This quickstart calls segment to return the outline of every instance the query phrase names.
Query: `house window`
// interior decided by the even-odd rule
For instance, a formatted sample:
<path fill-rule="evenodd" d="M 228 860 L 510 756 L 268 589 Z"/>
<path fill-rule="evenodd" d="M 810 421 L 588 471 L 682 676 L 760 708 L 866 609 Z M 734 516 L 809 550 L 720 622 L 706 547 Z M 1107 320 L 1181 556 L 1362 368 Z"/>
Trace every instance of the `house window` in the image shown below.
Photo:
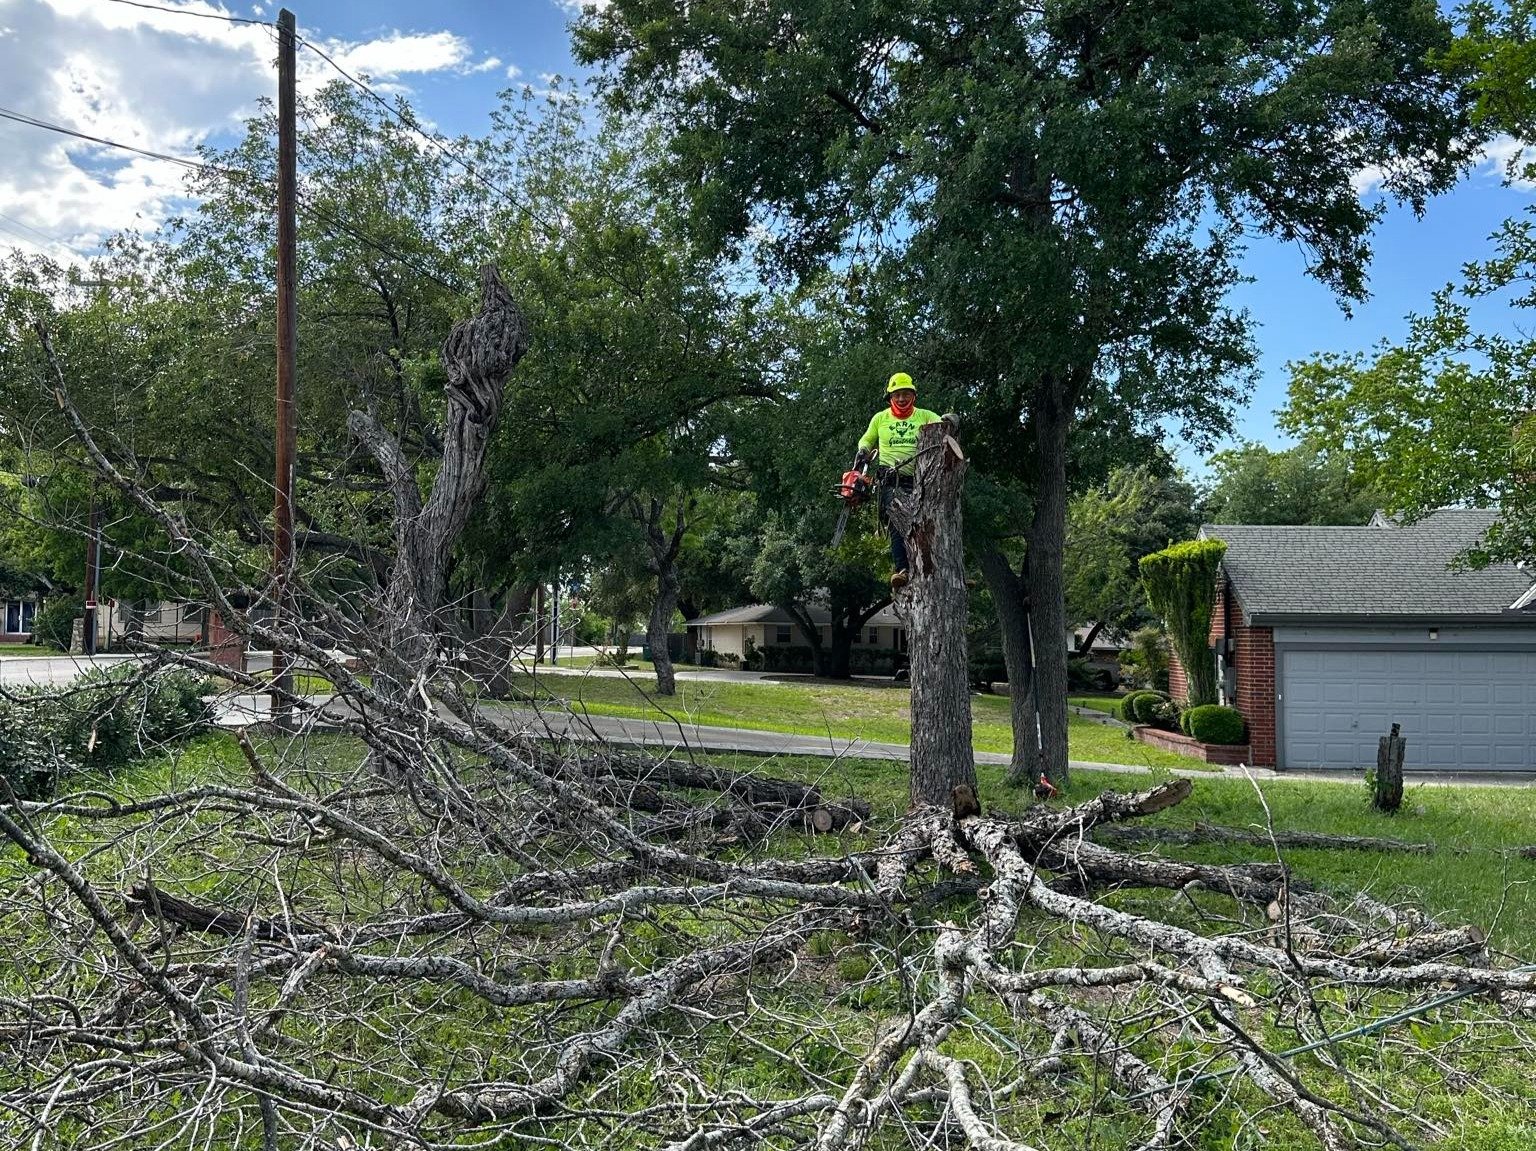
<path fill-rule="evenodd" d="M 907 634 L 905 628 L 897 628 L 894 633 L 895 635 L 895 649 L 901 653 L 905 653 L 908 649 Z"/>
<path fill-rule="evenodd" d="M 879 634 L 878 627 L 871 626 L 868 630 L 866 644 L 873 646 L 878 645 L 879 639 Z"/>
<path fill-rule="evenodd" d="M 792 641 L 792 625 L 786 624 L 780 624 L 775 626 L 775 644 L 780 645 L 789 645 Z"/>
<path fill-rule="evenodd" d="M 197 621 L 200 617 L 201 609 L 201 605 L 195 602 L 187 602 L 182 605 L 181 618 L 183 622 Z"/>
<path fill-rule="evenodd" d="M 7 601 L 5 608 L 5 631 L 10 634 L 30 633 L 33 629 L 37 603 L 29 601 Z"/>

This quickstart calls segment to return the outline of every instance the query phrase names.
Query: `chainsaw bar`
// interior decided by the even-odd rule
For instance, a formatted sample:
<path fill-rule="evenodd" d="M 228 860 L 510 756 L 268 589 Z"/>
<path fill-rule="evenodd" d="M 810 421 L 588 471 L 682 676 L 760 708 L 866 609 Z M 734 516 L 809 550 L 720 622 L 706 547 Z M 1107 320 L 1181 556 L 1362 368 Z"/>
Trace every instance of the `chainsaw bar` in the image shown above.
<path fill-rule="evenodd" d="M 839 516 L 831 541 L 830 547 L 835 548 L 839 545 L 845 533 L 850 513 L 851 507 L 845 505 Z"/>

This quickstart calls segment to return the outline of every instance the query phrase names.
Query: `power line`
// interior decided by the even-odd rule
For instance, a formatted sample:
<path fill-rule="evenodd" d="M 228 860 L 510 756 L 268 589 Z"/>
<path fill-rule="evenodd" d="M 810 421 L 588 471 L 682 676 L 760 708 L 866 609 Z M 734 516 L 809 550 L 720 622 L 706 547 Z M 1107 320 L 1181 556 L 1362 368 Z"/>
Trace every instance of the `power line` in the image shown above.
<path fill-rule="evenodd" d="M 137 8 L 180 15 L 219 20 L 233 24 L 257 25 L 272 27 L 274 22 L 219 13 L 198 11 L 190 9 L 166 6 L 135 0 L 111 0 L 111 2 Z"/>
<path fill-rule="evenodd" d="M 522 200 L 484 175 L 455 151 L 443 144 L 439 138 L 423 129 L 412 117 L 407 116 L 365 82 L 342 67 L 330 55 L 310 41 L 300 37 L 299 44 L 311 51 L 408 129 L 414 132 L 442 155 L 457 165 L 470 177 L 514 207 L 524 211 L 553 239 L 558 231 L 536 213 L 531 203 Z"/>
<path fill-rule="evenodd" d="M 259 178 L 252 173 L 142 148 L 99 137 L 8 109 L 0 107 L 0 118 L 80 139 L 100 145 L 178 164 L 191 170 L 219 173 L 232 181 L 259 182 Z M 301 211 L 322 224 L 347 235 L 456 294 L 467 295 L 465 289 L 452 283 L 441 275 L 421 266 L 386 243 L 373 238 L 363 231 L 328 214 L 301 198 L 299 205 Z"/>
<path fill-rule="evenodd" d="M 67 242 L 57 237 L 53 236 L 4 213 L 0 213 L 0 220 L 6 221 L 14 227 L 9 230 L 16 234 L 14 229 L 20 229 L 46 242 L 67 247 L 71 246 Z"/>
<path fill-rule="evenodd" d="M 216 165 L 138 147 L 99 137 L 8 109 L 0 106 L 0 118 L 62 134 L 100 145 L 137 154 L 149 158 L 178 164 L 191 169 L 224 171 Z"/>

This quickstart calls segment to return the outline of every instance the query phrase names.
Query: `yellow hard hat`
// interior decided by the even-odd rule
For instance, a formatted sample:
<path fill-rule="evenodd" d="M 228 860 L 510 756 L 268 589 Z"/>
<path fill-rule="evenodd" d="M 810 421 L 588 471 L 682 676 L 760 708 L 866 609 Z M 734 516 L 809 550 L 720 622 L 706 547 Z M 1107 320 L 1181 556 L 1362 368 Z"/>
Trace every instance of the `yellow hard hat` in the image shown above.
<path fill-rule="evenodd" d="M 904 372 L 897 372 L 889 378 L 885 394 L 890 394 L 900 390 L 906 389 L 915 391 L 915 386 L 910 375 Z"/>

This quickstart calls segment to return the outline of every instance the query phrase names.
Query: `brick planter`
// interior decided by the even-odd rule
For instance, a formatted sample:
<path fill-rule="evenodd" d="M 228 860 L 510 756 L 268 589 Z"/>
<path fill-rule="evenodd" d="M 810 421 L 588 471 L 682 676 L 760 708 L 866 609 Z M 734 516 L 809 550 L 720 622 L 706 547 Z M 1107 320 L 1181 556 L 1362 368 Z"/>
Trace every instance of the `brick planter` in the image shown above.
<path fill-rule="evenodd" d="M 1250 763 L 1250 746 L 1246 744 L 1237 745 L 1204 743 L 1182 734 L 1144 725 L 1137 725 L 1131 730 L 1135 739 L 1148 745 L 1213 764 L 1229 766 Z"/>

